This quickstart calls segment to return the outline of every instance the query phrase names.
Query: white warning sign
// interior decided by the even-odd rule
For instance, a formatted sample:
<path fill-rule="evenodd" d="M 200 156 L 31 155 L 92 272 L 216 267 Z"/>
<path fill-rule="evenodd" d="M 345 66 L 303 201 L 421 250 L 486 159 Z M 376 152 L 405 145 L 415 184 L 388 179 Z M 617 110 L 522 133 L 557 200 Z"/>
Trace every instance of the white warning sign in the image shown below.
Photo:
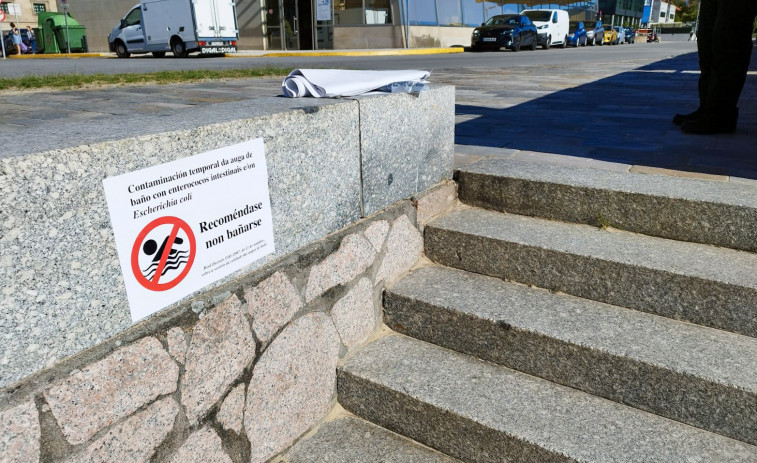
<path fill-rule="evenodd" d="M 230 274 L 275 251 L 267 171 L 262 138 L 250 141 L 103 180 L 133 322 L 137 321 Z"/>

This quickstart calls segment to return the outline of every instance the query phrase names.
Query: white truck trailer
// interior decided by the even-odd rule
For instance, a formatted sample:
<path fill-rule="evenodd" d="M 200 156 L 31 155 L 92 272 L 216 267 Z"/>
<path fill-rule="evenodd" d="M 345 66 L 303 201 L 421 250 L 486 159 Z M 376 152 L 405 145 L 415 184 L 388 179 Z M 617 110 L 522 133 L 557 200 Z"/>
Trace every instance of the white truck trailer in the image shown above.
<path fill-rule="evenodd" d="M 220 53 L 233 53 L 237 52 L 238 30 L 235 0 L 141 0 L 140 4 L 134 6 L 124 17 L 111 33 L 108 38 L 110 50 L 116 53 L 119 58 L 126 58 L 133 54 L 151 53 L 156 57 L 163 57 L 169 50 L 177 57 L 186 57 L 189 53 L 198 52 L 205 54 Z"/>

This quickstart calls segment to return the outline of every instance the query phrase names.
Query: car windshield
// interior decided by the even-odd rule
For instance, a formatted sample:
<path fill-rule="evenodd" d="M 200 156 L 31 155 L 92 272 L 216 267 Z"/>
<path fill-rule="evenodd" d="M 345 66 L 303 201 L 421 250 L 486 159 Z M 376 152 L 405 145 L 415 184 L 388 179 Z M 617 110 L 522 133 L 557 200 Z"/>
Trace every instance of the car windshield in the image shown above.
<path fill-rule="evenodd" d="M 495 16 L 486 21 L 485 25 L 510 25 L 515 26 L 519 25 L 519 16 L 515 15 L 498 15 L 500 16 Z"/>
<path fill-rule="evenodd" d="M 551 18 L 552 13 L 549 11 L 527 11 L 523 13 L 532 21 L 549 22 Z"/>
<path fill-rule="evenodd" d="M 595 21 L 586 21 L 585 20 L 584 25 L 586 29 L 591 29 L 596 28 L 597 22 Z"/>
<path fill-rule="evenodd" d="M 624 29 L 622 27 L 616 26 L 613 28 L 618 32 L 624 31 Z"/>

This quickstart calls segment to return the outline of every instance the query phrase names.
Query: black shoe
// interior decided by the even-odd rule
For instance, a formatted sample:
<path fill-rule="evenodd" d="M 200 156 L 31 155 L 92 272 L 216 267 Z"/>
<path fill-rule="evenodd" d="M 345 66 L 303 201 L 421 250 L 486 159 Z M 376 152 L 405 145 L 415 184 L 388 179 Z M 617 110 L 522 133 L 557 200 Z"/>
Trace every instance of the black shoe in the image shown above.
<path fill-rule="evenodd" d="M 724 134 L 735 133 L 737 126 L 738 110 L 733 111 L 728 111 L 726 114 L 722 113 L 702 113 L 694 120 L 685 121 L 681 126 L 681 130 L 686 133 L 693 134 Z"/>
<path fill-rule="evenodd" d="M 696 120 L 700 113 L 700 109 L 698 109 L 688 114 L 676 114 L 672 120 L 674 124 L 680 126 L 686 122 Z"/>

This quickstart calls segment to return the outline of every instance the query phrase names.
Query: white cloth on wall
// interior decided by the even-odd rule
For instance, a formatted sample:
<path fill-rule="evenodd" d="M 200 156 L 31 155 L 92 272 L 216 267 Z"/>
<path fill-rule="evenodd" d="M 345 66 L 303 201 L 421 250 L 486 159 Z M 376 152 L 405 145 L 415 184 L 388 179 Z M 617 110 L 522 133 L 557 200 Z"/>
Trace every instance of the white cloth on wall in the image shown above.
<path fill-rule="evenodd" d="M 332 97 L 355 96 L 370 92 L 397 82 L 425 83 L 425 79 L 431 74 L 427 71 L 413 70 L 381 71 L 361 70 L 319 69 L 296 69 L 285 78 L 282 84 L 284 96 L 293 98 L 310 96 L 318 98 L 325 97 Z"/>

